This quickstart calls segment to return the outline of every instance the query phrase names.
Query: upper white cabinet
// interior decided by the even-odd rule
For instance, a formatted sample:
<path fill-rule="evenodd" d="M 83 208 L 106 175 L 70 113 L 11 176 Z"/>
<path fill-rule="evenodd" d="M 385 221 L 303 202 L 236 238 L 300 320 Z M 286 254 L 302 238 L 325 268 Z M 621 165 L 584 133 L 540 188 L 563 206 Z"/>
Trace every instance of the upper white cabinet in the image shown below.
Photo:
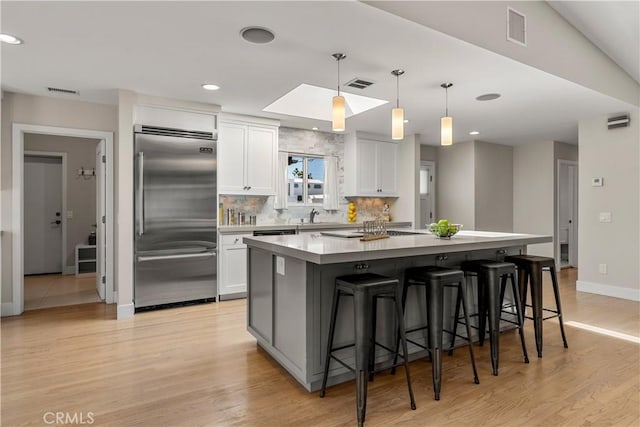
<path fill-rule="evenodd" d="M 346 196 L 387 197 L 397 197 L 397 173 L 398 147 L 397 143 L 363 138 L 358 138 L 354 135 L 348 135 L 345 140 L 345 176 Z"/>
<path fill-rule="evenodd" d="M 239 121 L 229 121 L 221 119 L 219 125 L 218 148 L 218 191 L 222 194 L 271 195 L 275 194 L 275 175 L 278 145 L 278 127 L 264 124 Z"/>

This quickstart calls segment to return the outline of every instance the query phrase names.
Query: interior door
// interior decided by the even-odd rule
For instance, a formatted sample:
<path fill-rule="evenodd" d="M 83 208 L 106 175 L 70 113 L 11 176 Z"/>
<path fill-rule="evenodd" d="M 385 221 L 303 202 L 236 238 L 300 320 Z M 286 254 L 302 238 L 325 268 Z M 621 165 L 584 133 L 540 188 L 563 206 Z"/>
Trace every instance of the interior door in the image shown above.
<path fill-rule="evenodd" d="M 433 165 L 429 162 L 421 162 L 419 179 L 420 203 L 420 228 L 426 228 L 427 225 L 435 221 L 435 213 L 433 207 L 434 194 L 433 175 Z"/>
<path fill-rule="evenodd" d="M 62 159 L 58 157 L 50 157 L 25 155 L 24 160 L 24 275 L 62 273 L 62 187 Z"/>
<path fill-rule="evenodd" d="M 96 265 L 97 269 L 96 280 L 96 288 L 99 296 L 103 301 L 106 296 L 106 221 L 104 220 L 106 217 L 106 183 L 104 179 L 105 165 L 103 159 L 106 154 L 105 147 L 105 141 L 101 139 L 96 148 L 96 241 L 96 250 L 97 260 Z"/>

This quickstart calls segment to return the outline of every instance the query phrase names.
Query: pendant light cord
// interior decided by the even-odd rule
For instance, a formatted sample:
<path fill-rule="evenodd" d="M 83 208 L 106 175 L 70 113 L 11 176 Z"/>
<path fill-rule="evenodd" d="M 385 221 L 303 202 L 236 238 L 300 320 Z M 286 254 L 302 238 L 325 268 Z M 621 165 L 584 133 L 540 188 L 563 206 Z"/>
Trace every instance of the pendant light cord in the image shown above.
<path fill-rule="evenodd" d="M 397 108 L 399 108 L 399 74 L 396 75 L 397 85 Z"/>
<path fill-rule="evenodd" d="M 445 87 L 445 95 L 446 101 L 445 116 L 449 117 L 448 116 L 448 87 Z"/>
<path fill-rule="evenodd" d="M 340 59 L 337 59 L 338 70 L 338 74 L 337 87 L 338 96 L 340 96 Z"/>

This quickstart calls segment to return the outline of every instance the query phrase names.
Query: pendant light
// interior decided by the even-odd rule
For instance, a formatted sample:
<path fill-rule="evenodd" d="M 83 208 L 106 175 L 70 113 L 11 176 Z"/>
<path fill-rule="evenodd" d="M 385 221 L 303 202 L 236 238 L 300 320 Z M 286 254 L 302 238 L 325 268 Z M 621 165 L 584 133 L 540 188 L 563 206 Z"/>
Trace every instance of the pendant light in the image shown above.
<path fill-rule="evenodd" d="M 445 116 L 441 118 L 441 146 L 447 146 L 452 145 L 453 141 L 453 119 L 449 116 L 448 111 L 448 89 L 454 85 L 451 83 L 444 83 L 440 86 L 445 89 L 446 107 L 445 112 Z"/>
<path fill-rule="evenodd" d="M 404 74 L 404 70 L 399 69 L 391 71 L 392 75 L 396 76 L 397 88 L 397 99 L 396 108 L 392 109 L 392 140 L 400 140 L 404 139 L 404 110 L 399 107 L 399 77 Z"/>
<path fill-rule="evenodd" d="M 334 96 L 332 102 L 332 131 L 344 131 L 346 128 L 346 117 L 345 98 L 340 95 L 340 61 L 346 58 L 346 55 L 339 53 L 334 53 L 332 56 L 334 57 L 338 65 L 337 96 Z"/>

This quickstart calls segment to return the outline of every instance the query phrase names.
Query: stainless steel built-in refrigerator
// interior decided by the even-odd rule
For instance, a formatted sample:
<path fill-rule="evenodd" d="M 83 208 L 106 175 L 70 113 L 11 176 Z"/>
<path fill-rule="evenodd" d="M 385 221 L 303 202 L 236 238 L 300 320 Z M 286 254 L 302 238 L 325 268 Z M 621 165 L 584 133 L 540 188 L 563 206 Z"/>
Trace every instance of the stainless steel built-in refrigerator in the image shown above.
<path fill-rule="evenodd" d="M 217 290 L 217 268 L 216 253 L 217 231 L 216 180 L 216 133 L 191 131 L 136 125 L 134 130 L 135 142 L 135 261 L 134 304 L 136 309 L 197 300 L 214 300 Z"/>

